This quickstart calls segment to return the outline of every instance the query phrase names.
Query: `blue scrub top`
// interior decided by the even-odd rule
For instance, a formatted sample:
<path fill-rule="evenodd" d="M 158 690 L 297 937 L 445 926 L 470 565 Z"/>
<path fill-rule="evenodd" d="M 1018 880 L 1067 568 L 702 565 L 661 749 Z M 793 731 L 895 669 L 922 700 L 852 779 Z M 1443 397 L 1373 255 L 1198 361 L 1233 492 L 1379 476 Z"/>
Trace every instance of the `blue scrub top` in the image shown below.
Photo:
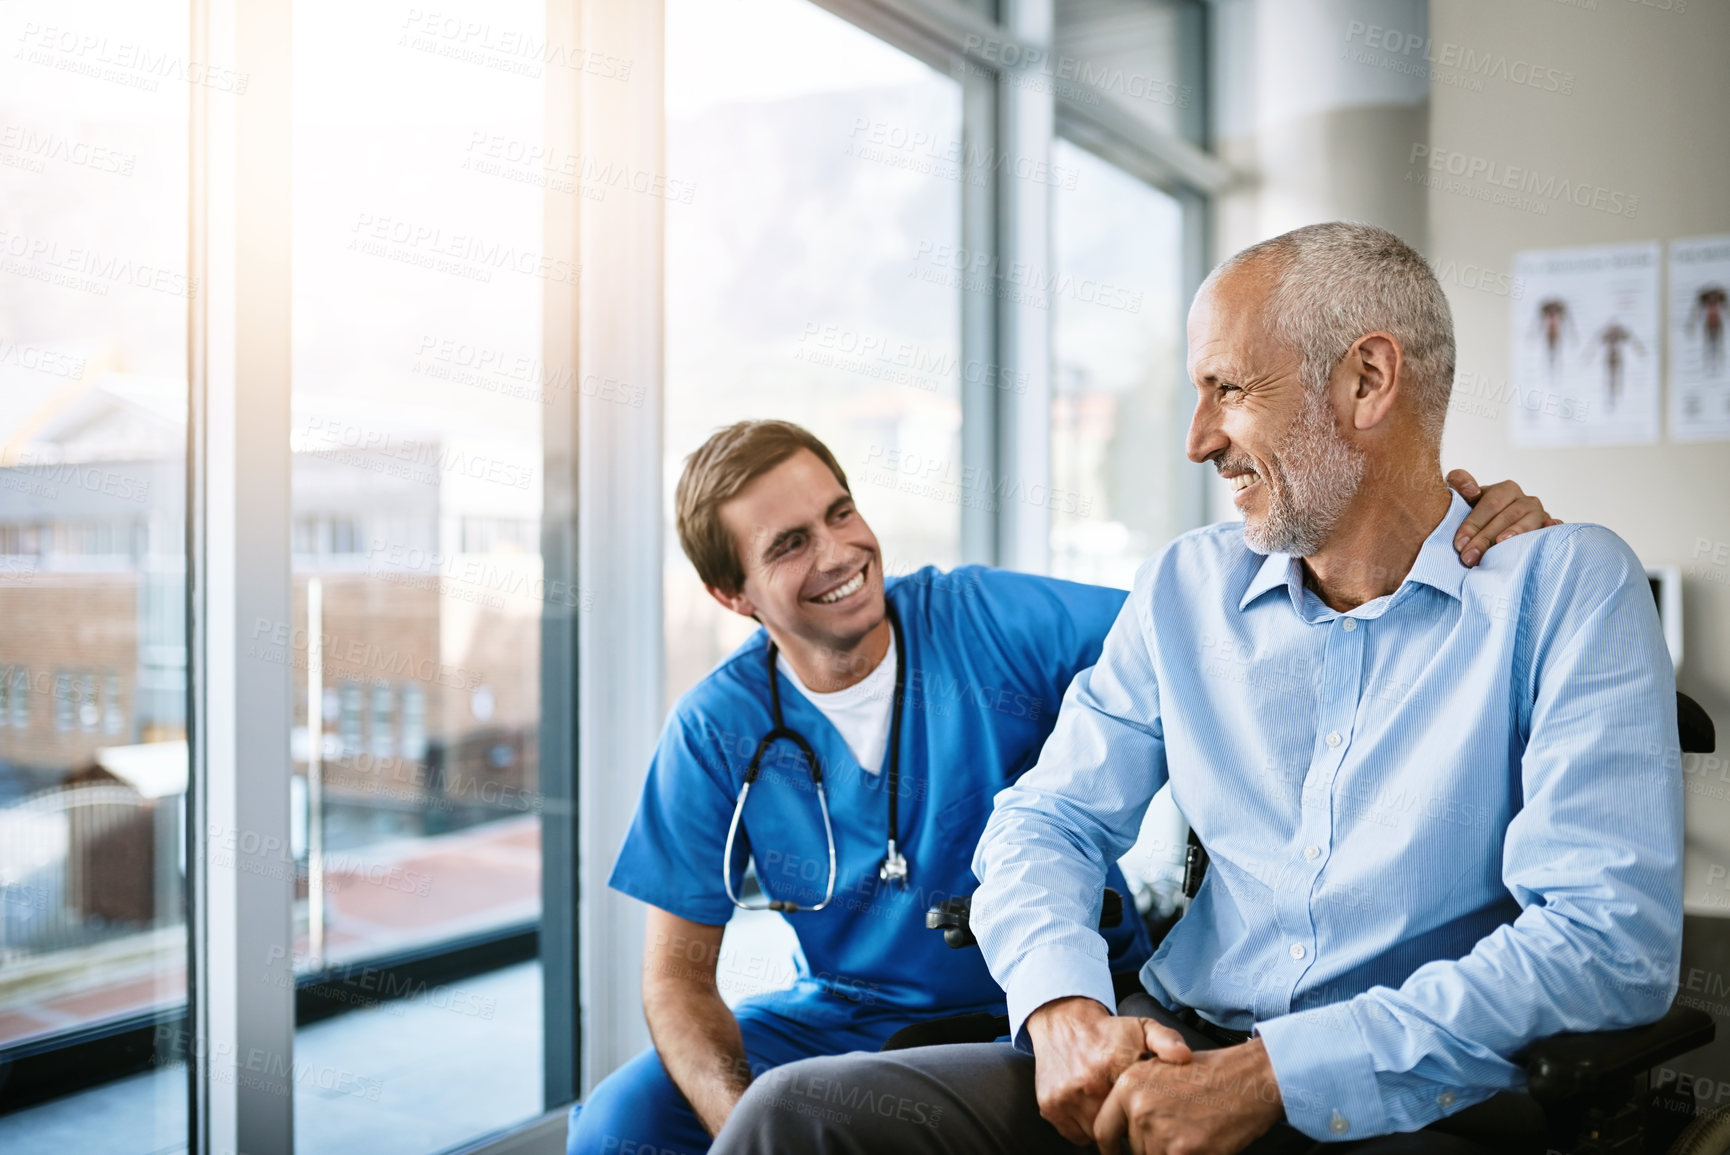
<path fill-rule="evenodd" d="M 923 921 L 930 905 L 978 887 L 969 864 L 997 793 L 1035 763 L 1072 677 L 1095 663 L 1126 592 L 970 565 L 946 573 L 931 567 L 886 582 L 886 595 L 901 619 L 906 679 L 898 795 L 899 844 L 911 867 L 906 888 L 879 881 L 887 834 L 887 772 L 865 773 L 834 726 L 783 676 L 780 687 L 785 722 L 809 741 L 821 763 L 837 845 L 835 896 L 823 911 L 785 914 L 800 942 L 799 977 L 784 1013 L 820 1016 L 839 1002 L 853 1014 L 875 1008 L 893 1017 L 1003 1010 L 1005 999 L 977 949 L 951 950 Z M 739 787 L 758 742 L 771 728 L 766 662 L 767 633 L 761 629 L 677 702 L 660 738 L 638 810 L 609 880 L 613 888 L 693 922 L 724 925 L 734 913 L 720 876 L 725 839 Z M 803 758 L 791 742 L 780 741 L 769 751 L 745 807 L 733 865 L 736 892 L 749 849 L 762 885 L 772 896 L 811 905 L 821 900 L 829 872 L 820 810 Z M 1123 925 L 1106 933 L 1114 970 L 1135 970 L 1152 951 L 1144 928 L 1129 904 Z M 1127 897 L 1129 889 L 1114 865 L 1108 882 Z M 750 964 L 722 959 L 722 981 L 728 967 Z"/>

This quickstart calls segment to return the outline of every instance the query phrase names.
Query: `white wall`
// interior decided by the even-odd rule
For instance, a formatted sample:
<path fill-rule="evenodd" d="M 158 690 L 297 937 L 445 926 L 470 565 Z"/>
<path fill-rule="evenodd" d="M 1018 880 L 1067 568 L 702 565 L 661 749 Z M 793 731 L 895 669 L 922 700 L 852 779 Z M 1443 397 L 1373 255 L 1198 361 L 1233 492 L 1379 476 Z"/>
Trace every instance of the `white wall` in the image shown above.
<path fill-rule="evenodd" d="M 1455 406 L 1444 443 L 1443 466 L 1469 468 L 1483 481 L 1513 476 L 1564 520 L 1600 522 L 1618 532 L 1650 565 L 1679 565 L 1684 573 L 1685 658 L 1678 685 L 1707 707 L 1730 748 L 1730 513 L 1730 442 L 1571 449 L 1516 449 L 1510 443 L 1507 392 L 1513 259 L 1519 249 L 1659 240 L 1730 232 L 1730 4 L 1694 0 L 1229 0 L 1217 0 L 1214 85 L 1217 148 L 1242 176 L 1219 204 L 1214 240 L 1216 256 L 1304 223 L 1341 218 L 1381 223 L 1419 247 L 1439 270 L 1454 310 L 1460 354 Z M 1447 149 L 1606 188 L 1639 206 L 1621 216 L 1558 202 L 1539 214 L 1418 183 L 1427 171 L 1416 147 Z M 1730 755 L 1689 759 L 1687 900 L 1691 911 L 1724 914 L 1730 885 Z M 1231 516 L 1229 504 L 1215 494 L 1214 516 Z"/>
<path fill-rule="evenodd" d="M 1214 255 L 1221 258 L 1255 242 L 1305 224 L 1334 219 L 1365 221 L 1386 227 L 1421 248 L 1426 237 L 1425 196 L 1402 180 L 1409 143 L 1427 134 L 1429 85 L 1419 70 L 1365 66 L 1352 56 L 1371 27 L 1424 30 L 1428 21 L 1427 0 L 1215 0 L 1212 77 L 1215 149 L 1238 176 L 1233 187 L 1215 200 Z M 1209 481 L 1209 517 L 1216 521 L 1236 516 L 1223 484 Z"/>
<path fill-rule="evenodd" d="M 1596 0 L 1595 10 L 1549 0 L 1438 0 L 1430 9 L 1431 56 L 1442 56 L 1450 45 L 1543 69 L 1540 88 L 1487 79 L 1481 92 L 1460 84 L 1431 84 L 1429 136 L 1415 140 L 1640 198 L 1632 217 L 1554 202 L 1542 215 L 1436 188 L 1428 191 L 1426 252 L 1434 262 L 1512 273 L 1515 250 L 1679 238 L 1730 231 L 1730 5 L 1676 0 Z M 1568 449 L 1515 449 L 1509 443 L 1506 405 L 1457 405 L 1449 421 L 1443 459 L 1487 477 L 1513 476 L 1563 519 L 1601 522 L 1621 535 L 1647 563 L 1683 566 L 1686 655 L 1678 683 L 1714 715 L 1723 749 L 1730 744 L 1730 567 L 1710 555 L 1730 539 L 1730 442 Z M 1707 886 L 1711 866 L 1730 864 L 1730 800 L 1730 783 L 1716 777 L 1729 760 L 1688 762 L 1689 909 L 1722 914 L 1730 892 L 1719 877 Z M 1496 292 L 1466 288 L 1448 283 L 1459 338 L 1461 381 L 1476 372 L 1497 385 L 1510 373 L 1510 301 Z"/>
<path fill-rule="evenodd" d="M 1404 142 L 1423 133 L 1428 114 L 1426 78 L 1407 69 L 1367 67 L 1350 58 L 1351 34 L 1361 39 L 1369 26 L 1423 29 L 1427 22 L 1427 0 L 1220 0 L 1215 4 L 1214 131 L 1216 151 L 1243 177 L 1237 188 L 1217 201 L 1216 253 L 1223 256 L 1257 240 L 1318 220 L 1345 218 L 1383 225 L 1416 244 L 1424 239 L 1424 199 L 1402 184 Z"/>

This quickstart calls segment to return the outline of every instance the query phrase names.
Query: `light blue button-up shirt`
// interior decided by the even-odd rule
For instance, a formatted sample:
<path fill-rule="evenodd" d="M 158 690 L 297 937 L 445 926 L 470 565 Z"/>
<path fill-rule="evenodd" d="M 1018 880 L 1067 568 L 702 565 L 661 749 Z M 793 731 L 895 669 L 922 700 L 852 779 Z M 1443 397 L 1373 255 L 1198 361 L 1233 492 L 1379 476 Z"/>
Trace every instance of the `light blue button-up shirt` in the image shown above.
<path fill-rule="evenodd" d="M 1682 791 L 1672 670 L 1642 564 L 1605 528 L 1578 523 L 1522 535 L 1489 550 L 1476 570 L 1463 568 L 1450 544 L 1469 507 L 1457 496 L 1395 592 L 1339 614 L 1306 589 L 1297 559 L 1251 552 L 1235 523 L 1182 536 L 1142 567 L 1097 665 L 1075 677 L 1037 766 L 1000 795 L 975 857 L 974 925 L 992 972 L 1005 989 L 1016 1038 L 1030 1012 L 1058 997 L 1082 995 L 1115 1005 L 1096 920 L 1105 868 L 1131 847 L 1150 799 L 1165 783 L 1212 856 L 1204 887 L 1140 975 L 1153 997 L 1264 1038 L 1291 1124 L 1315 1139 L 1338 1140 L 1415 1129 L 1525 1081 L 1510 1055 L 1542 1036 L 1647 1023 L 1666 1011 L 1676 990 L 1681 928 Z"/>

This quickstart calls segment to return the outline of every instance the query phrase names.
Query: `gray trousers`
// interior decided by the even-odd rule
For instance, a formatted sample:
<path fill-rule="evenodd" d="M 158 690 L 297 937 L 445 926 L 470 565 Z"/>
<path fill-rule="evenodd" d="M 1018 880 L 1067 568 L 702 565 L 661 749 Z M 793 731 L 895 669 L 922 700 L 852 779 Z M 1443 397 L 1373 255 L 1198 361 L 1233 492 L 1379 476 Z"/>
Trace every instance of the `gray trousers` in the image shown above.
<path fill-rule="evenodd" d="M 711 1148 L 712 1155 L 991 1155 L 1076 1155 L 1079 1150 L 1039 1115 L 1034 1086 L 1034 1059 L 1005 1042 L 924 1047 L 884 1053 L 861 1052 L 799 1061 L 767 1072 L 753 1083 Z M 1359 1155 L 1484 1155 L 1491 1149 L 1460 1137 L 1429 1130 L 1343 1144 L 1319 1144 L 1281 1122 L 1246 1150 L 1251 1155 L 1303 1155 L 1349 1151 Z M 1221 1045 L 1178 1021 L 1148 995 L 1132 995 L 1120 1006 L 1120 1013 L 1153 1018 L 1179 1031 L 1195 1051 Z"/>

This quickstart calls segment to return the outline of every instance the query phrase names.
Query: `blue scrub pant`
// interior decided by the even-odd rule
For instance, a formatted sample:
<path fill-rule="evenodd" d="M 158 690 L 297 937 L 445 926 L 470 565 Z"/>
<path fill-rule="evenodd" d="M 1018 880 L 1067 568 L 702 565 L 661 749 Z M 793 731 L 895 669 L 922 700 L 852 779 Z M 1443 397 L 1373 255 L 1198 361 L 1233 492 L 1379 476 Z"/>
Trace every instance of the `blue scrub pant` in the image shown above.
<path fill-rule="evenodd" d="M 584 1102 L 571 1108 L 567 1136 L 567 1155 L 705 1155 L 712 1141 L 651 1047 L 606 1077 Z M 805 1058 L 843 1054 L 852 1051 L 877 1051 L 890 1035 L 910 1020 L 866 1015 L 864 1021 L 828 1022 L 820 1026 L 794 1019 L 774 1009 L 778 993 L 784 1000 L 790 992 L 777 992 L 742 1001 L 733 1011 L 740 1025 L 746 1055 L 754 1077 L 772 1068 Z"/>

